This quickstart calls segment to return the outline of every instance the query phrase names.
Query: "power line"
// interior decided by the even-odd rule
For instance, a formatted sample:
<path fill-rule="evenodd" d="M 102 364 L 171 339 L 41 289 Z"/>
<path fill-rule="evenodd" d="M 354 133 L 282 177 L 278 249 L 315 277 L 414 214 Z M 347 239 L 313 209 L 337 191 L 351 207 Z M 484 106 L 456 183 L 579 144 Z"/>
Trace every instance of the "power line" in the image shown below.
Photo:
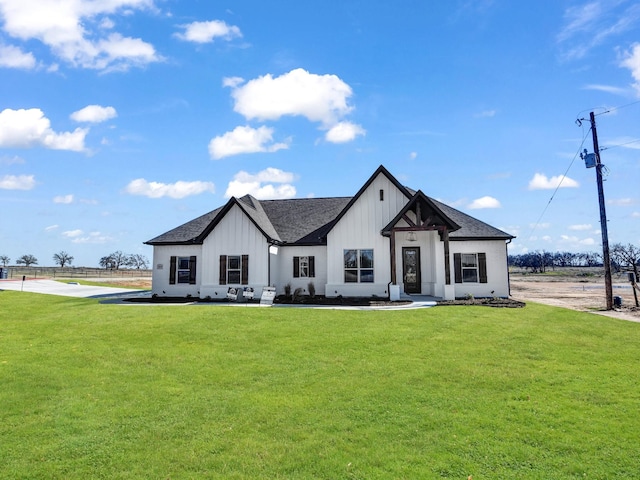
<path fill-rule="evenodd" d="M 609 113 L 625 108 L 635 105 L 640 103 L 640 100 L 632 102 L 619 106 L 610 108 L 609 108 L 602 112 L 594 115 L 595 116 L 603 115 L 604 114 Z M 600 107 L 603 108 L 605 107 Z"/>
<path fill-rule="evenodd" d="M 600 150 L 601 151 L 613 148 L 625 146 L 633 143 L 637 143 L 640 142 L 640 139 L 636 139 L 628 142 L 623 143 L 609 146 L 601 147 Z"/>
<path fill-rule="evenodd" d="M 587 137 L 591 131 L 590 127 L 585 134 L 579 147 L 576 153 L 572 159 L 564 174 L 561 178 L 558 184 L 549 200 L 535 224 L 532 228 L 528 238 L 526 242 L 529 242 L 534 233 L 547 210 L 557 193 L 570 169 L 582 150 Z M 582 126 L 580 120 L 577 120 L 578 124 Z"/>

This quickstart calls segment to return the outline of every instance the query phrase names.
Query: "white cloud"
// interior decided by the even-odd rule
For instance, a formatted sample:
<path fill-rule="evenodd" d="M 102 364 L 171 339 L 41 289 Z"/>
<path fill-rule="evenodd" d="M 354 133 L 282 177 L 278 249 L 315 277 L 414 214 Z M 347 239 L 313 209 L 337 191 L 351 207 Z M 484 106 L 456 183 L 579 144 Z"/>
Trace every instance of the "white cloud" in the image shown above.
<path fill-rule="evenodd" d="M 346 121 L 344 122 L 340 122 L 329 129 L 324 138 L 329 142 L 334 143 L 344 143 L 352 141 L 359 135 L 365 135 L 366 131 L 359 125 Z"/>
<path fill-rule="evenodd" d="M 623 59 L 619 65 L 630 70 L 632 76 L 636 81 L 633 85 L 636 89 L 640 95 L 640 43 L 635 43 L 631 46 L 631 50 L 624 54 Z"/>
<path fill-rule="evenodd" d="M 479 209 L 496 208 L 500 208 L 501 206 L 500 202 L 496 199 L 489 196 L 485 196 L 474 200 L 469 204 L 468 209 Z"/>
<path fill-rule="evenodd" d="M 25 53 L 20 48 L 10 45 L 4 45 L 0 44 L 0 67 L 24 69 L 32 69 L 36 67 L 36 60 L 32 53 Z"/>
<path fill-rule="evenodd" d="M 212 21 L 194 22 L 188 24 L 178 26 L 184 29 L 184 33 L 176 33 L 175 36 L 182 40 L 198 43 L 209 43 L 213 42 L 215 38 L 221 38 L 225 40 L 229 40 L 243 36 L 240 30 L 237 26 L 229 26 L 224 21 L 216 20 Z"/>
<path fill-rule="evenodd" d="M 53 198 L 53 202 L 57 204 L 69 204 L 73 203 L 75 197 L 71 194 L 67 194 L 69 195 L 65 195 L 57 196 Z"/>
<path fill-rule="evenodd" d="M 587 55 L 591 49 L 601 44 L 610 37 L 617 35 L 634 28 L 640 18 L 640 6 L 635 2 L 630 2 L 629 7 L 619 8 L 621 2 L 611 2 L 599 0 L 593 0 L 578 6 L 570 7 L 565 11 L 565 25 L 556 37 L 557 42 L 565 48 L 561 55 L 567 60 L 579 59 Z"/>
<path fill-rule="evenodd" d="M 474 115 L 477 118 L 490 118 L 495 116 L 497 112 L 496 110 L 485 110 L 481 112 Z"/>
<path fill-rule="evenodd" d="M 69 238 L 76 238 L 80 236 L 84 233 L 81 229 L 77 229 L 75 230 L 71 230 L 62 232 L 62 236 Z"/>
<path fill-rule="evenodd" d="M 30 190 L 34 188 L 35 184 L 35 180 L 33 175 L 21 175 L 17 176 L 13 175 L 5 175 L 0 178 L 0 189 L 13 190 Z"/>
<path fill-rule="evenodd" d="M 77 122 L 96 123 L 100 123 L 111 119 L 117 117 L 117 113 L 114 107 L 110 106 L 105 107 L 98 105 L 89 105 L 71 114 L 70 118 Z"/>
<path fill-rule="evenodd" d="M 561 175 L 548 178 L 545 174 L 536 173 L 529 183 L 528 189 L 531 190 L 552 189 L 561 188 L 575 188 L 579 187 L 579 183 L 571 178 Z"/>
<path fill-rule="evenodd" d="M 17 156 L 0 156 L 0 165 L 2 165 L 24 164 L 25 160 L 22 158 L 16 155 Z"/>
<path fill-rule="evenodd" d="M 125 70 L 135 65 L 144 65 L 162 60 L 152 45 L 140 39 L 124 37 L 116 32 L 104 36 L 105 26 L 115 25 L 108 15 L 129 14 L 136 10 L 154 9 L 154 0 L 113 0 L 103 1 L 81 0 L 60 0 L 53 2 L 49 0 L 0 0 L 0 15 L 4 20 L 4 31 L 13 38 L 25 42 L 37 40 L 48 46 L 56 57 L 76 67 L 111 70 Z"/>
<path fill-rule="evenodd" d="M 578 224 L 574 225 L 571 225 L 567 228 L 569 228 L 569 230 L 578 231 L 585 231 L 590 230 L 593 228 L 591 224 Z"/>
<path fill-rule="evenodd" d="M 590 84 L 583 87 L 585 90 L 593 90 L 600 91 L 617 95 L 626 95 L 630 93 L 627 89 L 614 86 L 594 84 Z"/>
<path fill-rule="evenodd" d="M 235 197 L 238 198 L 249 194 L 258 199 L 266 200 L 270 199 L 293 198 L 296 194 L 296 189 L 291 183 L 297 179 L 293 173 L 270 167 L 256 174 L 250 174 L 244 170 L 237 173 L 229 184 L 225 194 L 225 198 Z"/>
<path fill-rule="evenodd" d="M 62 232 L 62 236 L 71 239 L 72 243 L 79 244 L 102 244 L 110 242 L 112 238 L 103 234 L 100 232 L 96 231 L 85 234 L 83 230 L 79 229 L 74 230 Z"/>
<path fill-rule="evenodd" d="M 572 245 L 576 247 L 583 246 L 591 246 L 596 244 L 595 240 L 589 237 L 587 238 L 581 239 L 575 236 L 561 235 L 560 240 L 562 244 L 568 244 Z"/>
<path fill-rule="evenodd" d="M 335 75 L 322 75 L 312 74 L 303 69 L 298 68 L 275 78 L 270 74 L 251 80 L 243 85 L 237 84 L 233 86 L 232 96 L 235 101 L 234 110 L 248 119 L 269 120 L 276 120 L 284 116 L 303 116 L 313 122 L 320 122 L 327 127 L 331 127 L 352 110 L 347 101 L 352 95 L 351 87 Z"/>
<path fill-rule="evenodd" d="M 241 77 L 236 77 L 238 76 L 234 77 L 227 77 L 223 78 L 223 82 L 222 83 L 223 87 L 226 87 L 235 88 L 241 84 L 244 83 L 244 79 Z"/>
<path fill-rule="evenodd" d="M 55 133 L 51 128 L 49 120 L 40 109 L 33 108 L 28 110 L 22 109 L 18 110 L 6 109 L 0 112 L 0 147 L 27 148 L 38 146 L 56 150 L 85 151 L 84 140 L 89 129 L 78 128 L 72 132 Z"/>
<path fill-rule="evenodd" d="M 214 184 L 210 182 L 196 181 L 189 182 L 181 181 L 171 184 L 166 184 L 158 182 L 149 182 L 143 178 L 131 181 L 125 188 L 127 194 L 145 196 L 149 198 L 156 198 L 169 197 L 175 199 L 180 199 L 188 196 L 197 195 L 206 192 L 214 193 L 215 189 Z"/>
<path fill-rule="evenodd" d="M 640 218 L 640 212 L 633 212 L 631 215 L 632 218 Z"/>
<path fill-rule="evenodd" d="M 248 126 L 238 126 L 233 131 L 228 132 L 221 136 L 215 137 L 209 143 L 209 152 L 212 159 L 216 160 L 235 155 L 247 153 L 270 152 L 275 152 L 279 150 L 288 148 L 288 143 L 273 143 L 273 129 L 263 126 L 256 129 Z"/>
<path fill-rule="evenodd" d="M 59 225 L 55 224 L 53 225 L 48 226 L 44 229 L 46 232 L 50 232 L 58 229 L 59 227 Z"/>
<path fill-rule="evenodd" d="M 418 155 L 418 153 L 416 152 L 412 152 L 409 154 L 409 158 L 412 160 L 416 159 Z"/>

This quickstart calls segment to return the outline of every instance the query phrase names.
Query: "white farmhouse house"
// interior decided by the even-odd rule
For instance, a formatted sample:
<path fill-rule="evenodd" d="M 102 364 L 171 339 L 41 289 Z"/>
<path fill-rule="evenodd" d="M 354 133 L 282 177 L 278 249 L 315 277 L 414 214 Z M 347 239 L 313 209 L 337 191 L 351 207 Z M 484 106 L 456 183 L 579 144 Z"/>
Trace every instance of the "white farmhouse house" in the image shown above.
<path fill-rule="evenodd" d="M 223 206 L 144 243 L 154 246 L 152 294 L 162 297 L 198 297 L 204 299 L 225 299 L 229 288 L 251 288 L 257 293 L 267 286 L 274 286 L 278 294 L 283 293 L 285 285 L 306 290 L 312 281 L 316 294 L 331 297 L 383 297 L 396 299 L 405 294 L 417 294 L 449 299 L 472 295 L 476 297 L 508 297 L 507 245 L 513 236 L 416 191 L 403 186 L 381 165 L 353 197 L 259 200 L 249 195 L 239 198 L 233 197 Z"/>

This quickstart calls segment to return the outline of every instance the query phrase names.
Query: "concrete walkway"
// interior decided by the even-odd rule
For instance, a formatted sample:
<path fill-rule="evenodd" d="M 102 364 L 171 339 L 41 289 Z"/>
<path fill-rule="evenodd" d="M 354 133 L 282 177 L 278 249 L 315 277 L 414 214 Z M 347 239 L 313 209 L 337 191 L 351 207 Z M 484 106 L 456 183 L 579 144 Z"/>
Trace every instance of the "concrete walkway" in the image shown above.
<path fill-rule="evenodd" d="M 0 280 L 0 290 L 24 291 L 25 292 L 84 298 L 97 298 L 118 297 L 135 296 L 149 292 L 146 290 L 128 289 L 122 288 L 80 285 L 76 282 L 70 281 L 65 283 L 46 279 L 31 279 L 25 280 Z"/>

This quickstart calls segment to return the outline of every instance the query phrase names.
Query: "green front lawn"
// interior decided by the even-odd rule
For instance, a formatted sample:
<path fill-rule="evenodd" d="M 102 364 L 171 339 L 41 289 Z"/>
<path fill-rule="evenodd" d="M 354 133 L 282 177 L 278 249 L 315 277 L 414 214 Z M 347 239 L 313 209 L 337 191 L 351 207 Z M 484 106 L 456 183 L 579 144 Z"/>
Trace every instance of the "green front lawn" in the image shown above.
<path fill-rule="evenodd" d="M 521 309 L 494 309 L 486 307 L 442 307 L 410 311 L 334 311 L 288 308 L 102 305 L 98 301 L 3 291 L 0 298 L 0 478 L 58 479 L 85 478 L 364 479 L 416 478 L 489 479 L 636 478 L 640 468 L 640 324 L 533 304 Z"/>

